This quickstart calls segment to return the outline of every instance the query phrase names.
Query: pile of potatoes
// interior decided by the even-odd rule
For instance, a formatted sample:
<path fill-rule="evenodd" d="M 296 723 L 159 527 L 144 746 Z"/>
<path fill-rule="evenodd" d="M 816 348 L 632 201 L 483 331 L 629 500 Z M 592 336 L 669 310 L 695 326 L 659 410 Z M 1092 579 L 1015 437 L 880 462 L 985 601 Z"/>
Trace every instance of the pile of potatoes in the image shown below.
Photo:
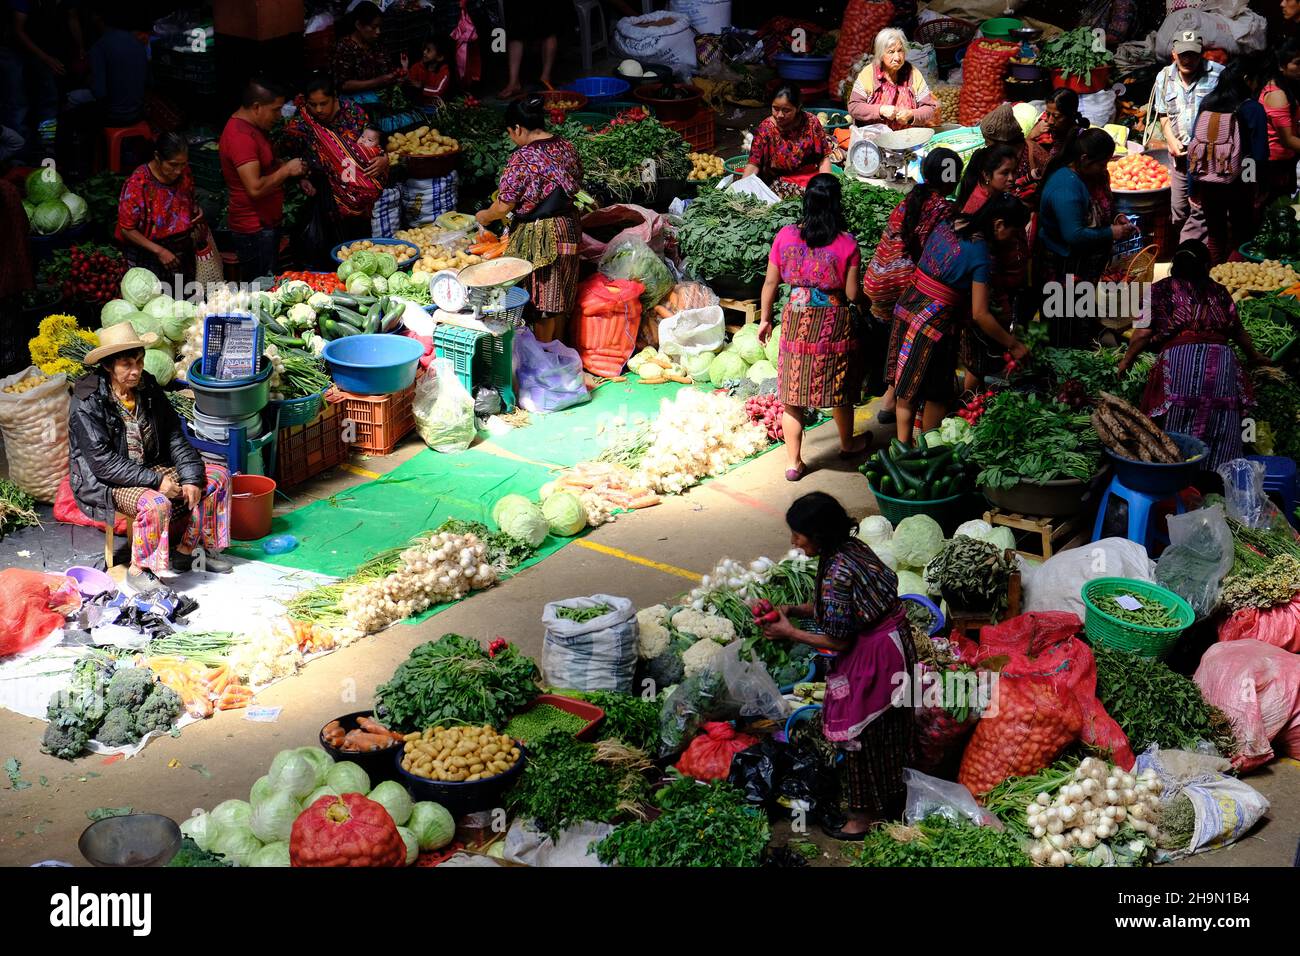
<path fill-rule="evenodd" d="M 935 86 L 930 89 L 942 107 L 935 122 L 942 123 L 957 122 L 960 96 L 960 87 L 954 86 Z"/>
<path fill-rule="evenodd" d="M 687 155 L 693 167 L 687 177 L 689 181 L 703 181 L 724 176 L 724 161 L 719 157 L 709 154 L 692 152 Z"/>
<path fill-rule="evenodd" d="M 517 742 L 488 725 L 450 728 L 439 726 L 405 735 L 403 769 L 416 776 L 444 782 L 475 782 L 497 776 L 507 771 L 520 759 L 521 751 Z"/>
<path fill-rule="evenodd" d="M 41 385 L 48 380 L 45 375 L 29 375 L 17 382 L 4 387 L 2 391 L 8 394 L 19 394 L 24 393 Z"/>
<path fill-rule="evenodd" d="M 1275 260 L 1266 260 L 1262 262 L 1226 262 L 1212 268 L 1210 274 L 1213 279 L 1226 287 L 1236 301 L 1244 298 L 1251 292 L 1269 292 L 1290 287 L 1300 281 L 1300 276 L 1291 266 Z"/>
<path fill-rule="evenodd" d="M 467 252 L 467 247 L 473 243 L 473 236 L 461 235 L 453 240 L 447 238 L 458 235 L 457 231 L 440 228 L 434 224 L 397 231 L 393 237 L 413 244 L 419 248 L 420 256 L 413 268 L 431 273 L 448 269 L 459 269 L 482 261 L 481 257 Z"/>
<path fill-rule="evenodd" d="M 459 150 L 459 142 L 452 138 L 444 136 L 434 129 L 424 125 L 415 130 L 404 133 L 394 133 L 388 138 L 387 149 L 389 161 L 395 163 L 400 156 L 440 156 Z"/>
<path fill-rule="evenodd" d="M 413 245 L 398 245 L 387 243 L 376 243 L 368 239 L 355 241 L 340 248 L 337 254 L 341 260 L 346 260 L 356 253 L 364 250 L 376 253 L 387 253 L 393 256 L 400 263 L 421 252 Z"/>

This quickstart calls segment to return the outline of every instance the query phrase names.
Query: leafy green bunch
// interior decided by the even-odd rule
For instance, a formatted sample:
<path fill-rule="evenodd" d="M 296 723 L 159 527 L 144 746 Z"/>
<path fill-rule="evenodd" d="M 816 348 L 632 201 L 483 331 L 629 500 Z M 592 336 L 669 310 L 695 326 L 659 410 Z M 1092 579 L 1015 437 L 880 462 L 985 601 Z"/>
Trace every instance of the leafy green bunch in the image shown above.
<path fill-rule="evenodd" d="M 743 282 L 756 281 L 763 277 L 772 242 L 780 229 L 800 221 L 801 200 L 793 198 L 770 205 L 752 196 L 708 189 L 687 208 L 678 232 L 679 247 L 691 272 L 707 281 L 721 276 Z"/>

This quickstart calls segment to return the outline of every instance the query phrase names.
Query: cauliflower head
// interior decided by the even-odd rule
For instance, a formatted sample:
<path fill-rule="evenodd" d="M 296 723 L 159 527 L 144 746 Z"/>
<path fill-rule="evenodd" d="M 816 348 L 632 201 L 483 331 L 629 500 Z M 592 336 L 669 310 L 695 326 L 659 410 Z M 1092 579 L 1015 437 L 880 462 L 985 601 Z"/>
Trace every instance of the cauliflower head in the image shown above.
<path fill-rule="evenodd" d="M 718 615 L 706 613 L 690 608 L 685 608 L 675 614 L 671 621 L 673 627 L 680 632 L 700 638 L 707 638 L 722 644 L 730 643 L 736 636 L 735 628 L 731 621 Z"/>
<path fill-rule="evenodd" d="M 672 634 L 665 625 L 667 611 L 662 605 L 639 611 L 636 616 L 638 624 L 638 656 L 644 660 L 652 660 L 661 656 L 668 650 L 672 639 Z"/>
<path fill-rule="evenodd" d="M 711 661 L 723 651 L 722 646 L 714 640 L 706 637 L 699 640 L 684 652 L 682 656 L 685 677 L 689 678 L 708 669 Z"/>

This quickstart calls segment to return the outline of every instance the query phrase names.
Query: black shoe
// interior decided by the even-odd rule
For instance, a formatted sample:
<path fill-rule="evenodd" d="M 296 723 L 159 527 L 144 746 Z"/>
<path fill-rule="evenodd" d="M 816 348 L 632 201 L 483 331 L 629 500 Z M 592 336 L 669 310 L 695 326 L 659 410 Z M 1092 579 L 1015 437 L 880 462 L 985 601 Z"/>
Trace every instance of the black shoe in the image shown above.
<path fill-rule="evenodd" d="M 132 566 L 128 570 L 124 580 L 125 588 L 135 593 L 144 593 L 163 586 L 162 581 L 149 569 Z"/>
<path fill-rule="evenodd" d="M 896 411 L 893 409 L 886 410 L 882 409 L 877 412 L 876 417 L 876 421 L 880 424 L 885 425 L 896 423 Z"/>
<path fill-rule="evenodd" d="M 202 571 L 224 574 L 233 572 L 233 565 L 216 554 L 206 553 L 204 557 Z M 188 554 L 174 553 L 171 557 L 172 569 L 179 573 L 186 573 L 194 570 L 194 554 Z"/>

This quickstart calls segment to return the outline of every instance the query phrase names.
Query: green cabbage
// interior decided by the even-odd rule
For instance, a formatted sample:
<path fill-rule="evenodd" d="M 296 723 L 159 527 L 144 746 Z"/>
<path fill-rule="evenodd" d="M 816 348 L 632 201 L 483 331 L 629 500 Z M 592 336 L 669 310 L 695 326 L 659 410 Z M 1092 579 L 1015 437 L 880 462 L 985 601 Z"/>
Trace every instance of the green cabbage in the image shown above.
<path fill-rule="evenodd" d="M 386 295 L 389 291 L 388 280 L 381 276 L 375 276 L 371 278 L 371 285 L 372 293 L 376 295 Z"/>
<path fill-rule="evenodd" d="M 559 492 L 546 499 L 541 509 L 548 522 L 551 533 L 563 537 L 570 537 L 578 534 L 586 527 L 587 523 L 584 509 L 578 497 L 568 492 Z"/>
<path fill-rule="evenodd" d="M 386 278 L 390 276 L 397 271 L 397 261 L 393 254 L 386 252 L 379 252 L 374 254 L 375 262 L 375 272 L 380 276 Z"/>
<path fill-rule="evenodd" d="M 250 857 L 247 866 L 252 867 L 291 867 L 289 843 L 277 841 L 263 846 Z"/>
<path fill-rule="evenodd" d="M 171 382 L 175 373 L 174 357 L 168 352 L 162 349 L 151 348 L 146 350 L 144 357 L 144 368 L 156 381 L 160 385 L 165 386 Z"/>
<path fill-rule="evenodd" d="M 334 788 L 326 784 L 316 789 L 303 800 L 303 806 L 304 810 L 317 802 L 321 797 L 326 796 L 335 797 L 340 796 L 339 792 Z"/>
<path fill-rule="evenodd" d="M 423 801 L 414 804 L 407 826 L 417 836 L 420 850 L 435 850 L 444 847 L 454 839 L 455 831 L 455 820 L 443 806 L 435 802 Z"/>
<path fill-rule="evenodd" d="M 262 844 L 247 826 L 235 826 L 228 828 L 222 828 L 211 848 L 211 852 L 223 857 L 238 866 L 248 866 L 254 854 L 262 848 Z"/>
<path fill-rule="evenodd" d="M 70 192 L 66 192 L 59 197 L 69 210 L 71 218 L 71 224 L 74 226 L 82 224 L 86 220 L 88 213 L 88 207 L 86 202 L 82 197 Z"/>
<path fill-rule="evenodd" d="M 372 277 L 377 271 L 378 265 L 376 258 L 376 254 L 368 250 L 361 250 L 352 254 L 349 259 L 353 264 L 355 271 Z"/>
<path fill-rule="evenodd" d="M 201 850 L 208 851 L 220 832 L 220 827 L 209 812 L 202 811 L 190 817 L 180 824 L 180 829 L 183 835 L 190 837 Z"/>
<path fill-rule="evenodd" d="M 129 319 L 137 314 L 137 309 L 133 304 L 123 299 L 112 299 L 101 308 L 101 327 L 107 328 Z"/>
<path fill-rule="evenodd" d="M 253 810 L 250 820 L 249 829 L 263 843 L 285 841 L 289 839 L 293 824 L 301 811 L 299 804 L 294 795 L 285 790 L 276 790 L 260 802 Z"/>
<path fill-rule="evenodd" d="M 169 295 L 162 293 L 149 301 L 140 311 L 161 320 L 169 317 L 174 313 L 175 300 Z"/>
<path fill-rule="evenodd" d="M 542 544 L 550 530 L 549 522 L 539 507 L 525 499 L 524 503 L 502 509 L 498 523 L 499 528 L 511 537 L 536 549 Z"/>
<path fill-rule="evenodd" d="M 781 325 L 777 324 L 774 328 L 765 346 L 766 357 L 772 364 L 777 365 L 778 361 L 781 331 Z"/>
<path fill-rule="evenodd" d="M 521 505 L 526 506 L 530 504 L 529 499 L 519 494 L 508 494 L 499 499 L 495 504 L 491 512 L 491 521 L 495 524 L 500 525 L 502 513 L 509 508 L 514 508 Z"/>
<path fill-rule="evenodd" d="M 901 596 L 905 594 L 928 595 L 928 590 L 923 578 L 918 573 L 904 569 L 897 570 L 898 583 L 897 594 Z"/>
<path fill-rule="evenodd" d="M 38 204 L 33 213 L 30 224 L 33 234 L 44 236 L 57 234 L 67 228 L 71 221 L 71 213 L 68 207 L 58 199 L 52 199 Z"/>
<path fill-rule="evenodd" d="M 893 528 L 889 520 L 880 515 L 869 515 L 863 518 L 858 528 L 858 538 L 874 549 L 879 545 L 891 540 L 893 533 Z"/>
<path fill-rule="evenodd" d="M 760 384 L 764 382 L 775 380 L 778 374 L 775 366 L 765 358 L 762 358 L 751 365 L 747 373 L 747 377 L 752 381 Z M 764 354 L 760 351 L 760 355 Z"/>
<path fill-rule="evenodd" d="M 324 784 L 329 769 L 334 763 L 333 758 L 318 746 L 304 746 L 297 749 L 297 753 L 306 758 L 315 765 L 317 772 L 316 787 Z"/>
<path fill-rule="evenodd" d="M 35 204 L 24 198 L 22 201 L 23 208 L 28 220 L 29 224 L 36 208 Z"/>
<path fill-rule="evenodd" d="M 412 865 L 417 861 L 419 853 L 419 842 L 416 836 L 409 828 L 402 826 L 397 826 L 397 832 L 404 842 L 406 849 L 406 855 L 404 865 L 408 866 Z"/>
<path fill-rule="evenodd" d="M 381 804 L 386 809 L 396 825 L 401 826 L 405 825 L 409 819 L 412 811 L 412 801 L 405 787 L 395 781 L 389 780 L 380 783 L 367 795 L 369 799 Z"/>
<path fill-rule="evenodd" d="M 326 785 L 336 790 L 339 794 L 352 793 L 367 794 L 370 790 L 370 783 L 369 776 L 362 767 L 352 761 L 341 761 L 335 763 L 328 771 L 326 779 Z"/>
<path fill-rule="evenodd" d="M 26 198 L 34 205 L 38 206 L 42 203 L 53 200 L 59 200 L 66 188 L 61 176 L 52 166 L 45 166 L 28 174 L 25 183 Z"/>
<path fill-rule="evenodd" d="M 249 804 L 255 808 L 263 800 L 276 790 L 271 783 L 269 775 L 263 775 L 257 779 L 250 789 Z"/>
<path fill-rule="evenodd" d="M 685 355 L 683 360 L 685 369 L 690 377 L 697 382 L 704 382 L 708 377 L 709 369 L 715 354 L 708 352 Z"/>
<path fill-rule="evenodd" d="M 224 801 L 213 808 L 210 814 L 215 824 L 221 828 L 247 828 L 251 818 L 252 806 L 246 801 L 232 799 Z"/>
<path fill-rule="evenodd" d="M 351 276 L 357 270 L 351 259 L 346 259 L 340 264 L 336 273 L 340 281 L 346 283 Z"/>
<path fill-rule="evenodd" d="M 896 528 L 891 541 L 900 566 L 911 569 L 922 569 L 938 554 L 942 547 L 944 540 L 942 528 L 934 519 L 927 515 L 920 514 L 910 516 L 902 520 Z"/>
<path fill-rule="evenodd" d="M 736 351 L 725 351 L 715 356 L 709 367 L 709 381 L 715 385 L 720 385 L 727 381 L 745 379 L 748 369 L 748 365 Z"/>
<path fill-rule="evenodd" d="M 297 750 L 280 751 L 273 760 L 269 774 L 272 785 L 277 791 L 288 791 L 296 800 L 304 797 L 319 785 L 316 762 L 304 756 Z"/>
<path fill-rule="evenodd" d="M 143 336 L 149 334 L 162 337 L 161 333 L 162 325 L 161 321 L 155 317 L 146 313 L 141 312 L 130 318 L 130 323 L 139 335 Z"/>
<path fill-rule="evenodd" d="M 747 363 L 752 364 L 765 359 L 766 355 L 764 345 L 758 340 L 758 327 L 754 325 L 746 325 L 736 332 L 733 338 L 735 349 Z"/>
<path fill-rule="evenodd" d="M 172 343 L 179 344 L 184 342 L 195 317 L 187 313 L 192 307 L 188 302 L 177 301 L 171 315 L 164 317 L 161 321 L 161 330 L 166 340 Z"/>
<path fill-rule="evenodd" d="M 387 281 L 389 293 L 399 293 L 413 286 L 410 278 L 405 272 L 396 271 L 387 277 Z"/>
<path fill-rule="evenodd" d="M 123 298 L 137 308 L 141 308 L 161 292 L 161 286 L 158 279 L 152 271 L 143 267 L 133 267 L 126 272 L 121 281 L 121 289 Z"/>
<path fill-rule="evenodd" d="M 372 281 L 371 277 L 361 272 L 354 272 L 347 281 L 347 293 L 354 295 L 369 295 L 372 290 Z"/>

